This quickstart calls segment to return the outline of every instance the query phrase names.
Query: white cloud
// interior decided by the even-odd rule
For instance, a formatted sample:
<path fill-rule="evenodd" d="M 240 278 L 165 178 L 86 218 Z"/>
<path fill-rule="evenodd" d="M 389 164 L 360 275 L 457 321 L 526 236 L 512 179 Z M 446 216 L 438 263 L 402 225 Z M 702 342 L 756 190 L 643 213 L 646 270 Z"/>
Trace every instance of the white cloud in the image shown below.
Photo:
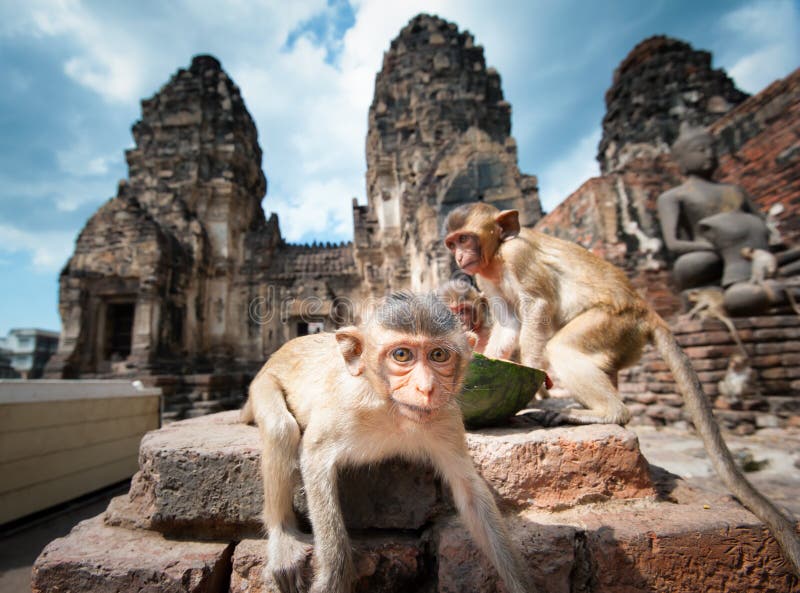
<path fill-rule="evenodd" d="M 753 48 L 750 52 L 735 59 L 728 69 L 728 74 L 735 80 L 738 87 L 750 93 L 756 93 L 775 80 L 784 76 L 798 66 L 800 54 L 800 11 L 797 4 L 791 0 L 762 0 L 742 7 L 726 15 L 722 20 L 722 29 L 737 37 L 741 46 Z"/>
<path fill-rule="evenodd" d="M 63 267 L 74 248 L 75 234 L 71 232 L 59 231 L 40 231 L 34 232 L 22 230 L 10 225 L 0 223 L 0 250 L 7 253 L 26 252 L 30 255 L 34 271 L 45 273 L 57 272 Z"/>
<path fill-rule="evenodd" d="M 595 157 L 597 147 L 601 137 L 601 131 L 599 127 L 588 135 L 578 140 L 564 156 L 550 165 L 538 176 L 541 202 L 545 211 L 550 211 L 579 187 L 585 181 L 600 174 L 598 164 Z"/>

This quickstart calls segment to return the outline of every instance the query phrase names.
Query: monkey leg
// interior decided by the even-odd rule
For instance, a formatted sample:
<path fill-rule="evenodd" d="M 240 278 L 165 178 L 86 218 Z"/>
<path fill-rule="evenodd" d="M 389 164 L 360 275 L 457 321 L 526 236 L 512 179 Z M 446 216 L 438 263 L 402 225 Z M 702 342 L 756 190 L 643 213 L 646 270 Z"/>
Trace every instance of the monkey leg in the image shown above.
<path fill-rule="evenodd" d="M 315 575 L 309 593 L 350 593 L 355 579 L 355 572 L 353 567 L 351 546 L 342 515 L 337 486 L 338 476 L 335 454 L 336 447 L 326 448 L 320 444 L 326 441 L 308 430 L 303 443 L 313 443 L 304 448 L 301 460 L 301 468 L 307 499 L 308 509 L 314 535 L 314 545 Z"/>
<path fill-rule="evenodd" d="M 436 468 L 452 489 L 453 498 L 462 520 L 476 542 L 493 564 L 502 578 L 509 593 L 532 593 L 536 589 L 529 582 L 521 560 L 511 542 L 502 516 L 496 504 L 492 493 L 481 476 L 477 472 L 465 446 L 461 446 L 458 439 L 453 439 L 453 446 L 441 447 L 431 452 L 431 458 Z"/>
<path fill-rule="evenodd" d="M 263 521 L 268 533 L 268 548 L 269 556 L 266 570 L 275 580 L 282 593 L 299 593 L 305 590 L 305 574 L 306 560 L 310 552 L 310 545 L 302 541 L 292 506 L 292 491 L 297 478 L 300 435 L 300 430 L 296 420 L 286 407 L 283 391 L 273 377 L 267 373 L 261 373 L 252 384 L 247 409 L 254 417 L 259 429 L 262 445 L 262 456 L 261 465 L 264 495 Z"/>
<path fill-rule="evenodd" d="M 618 369 L 622 360 L 626 361 L 637 356 L 641 348 L 638 335 L 632 335 L 625 325 L 630 323 L 623 318 L 618 319 L 612 318 L 602 311 L 590 311 L 577 317 L 556 333 L 545 348 L 545 354 L 556 380 L 586 409 L 562 409 L 553 420 L 574 424 L 607 423 L 626 424 L 630 418 L 630 413 L 620 398 L 616 386 Z M 622 324 L 613 328 L 607 327 L 611 324 Z"/>

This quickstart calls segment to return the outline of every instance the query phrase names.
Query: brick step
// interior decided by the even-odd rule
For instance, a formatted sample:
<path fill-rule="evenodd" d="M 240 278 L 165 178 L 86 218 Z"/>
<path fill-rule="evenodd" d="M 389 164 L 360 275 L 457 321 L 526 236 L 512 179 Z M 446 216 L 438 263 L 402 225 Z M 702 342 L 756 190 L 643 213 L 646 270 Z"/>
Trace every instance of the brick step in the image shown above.
<path fill-rule="evenodd" d="M 177 422 L 147 434 L 140 445 L 139 472 L 134 476 L 129 494 L 112 501 L 106 520 L 111 525 L 144 528 L 178 536 L 207 539 L 261 534 L 260 514 L 263 497 L 260 475 L 260 449 L 257 428 L 238 423 L 238 412 L 233 411 Z M 646 460 L 641 454 L 635 433 L 615 425 L 595 425 L 579 427 L 539 428 L 496 428 L 468 433 L 468 445 L 475 462 L 505 509 L 538 508 L 561 509 L 590 501 L 647 497 L 654 494 Z M 359 529 L 417 529 L 452 509 L 448 490 L 441 485 L 431 468 L 393 460 L 377 467 L 348 470 L 341 482 L 340 496 L 347 525 Z M 294 499 L 300 511 L 304 503 L 298 491 Z"/>

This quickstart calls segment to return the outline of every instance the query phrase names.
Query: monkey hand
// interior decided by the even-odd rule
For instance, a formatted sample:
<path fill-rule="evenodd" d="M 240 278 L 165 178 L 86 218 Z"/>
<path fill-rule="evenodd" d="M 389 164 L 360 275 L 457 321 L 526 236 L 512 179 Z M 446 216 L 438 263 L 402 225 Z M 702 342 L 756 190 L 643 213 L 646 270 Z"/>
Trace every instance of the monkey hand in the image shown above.
<path fill-rule="evenodd" d="M 301 541 L 296 535 L 283 531 L 270 533 L 268 546 L 269 550 L 269 560 L 265 571 L 268 582 L 270 576 L 274 579 L 281 593 L 304 593 L 306 589 L 307 576 L 310 571 L 310 558 L 312 550 L 312 544 Z"/>

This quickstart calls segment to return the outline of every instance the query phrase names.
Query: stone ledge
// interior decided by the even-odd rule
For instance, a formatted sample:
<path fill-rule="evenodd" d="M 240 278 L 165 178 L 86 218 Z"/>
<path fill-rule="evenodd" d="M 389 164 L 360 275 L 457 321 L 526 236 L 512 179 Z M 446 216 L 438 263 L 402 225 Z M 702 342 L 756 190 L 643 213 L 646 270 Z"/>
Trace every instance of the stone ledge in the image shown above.
<path fill-rule="evenodd" d="M 353 556 L 357 578 L 356 591 L 367 591 L 371 593 L 391 593 L 396 591 L 435 592 L 435 586 L 430 576 L 425 545 L 421 539 L 406 535 L 393 534 L 384 536 L 353 538 Z M 229 593 L 280 593 L 277 584 L 272 578 L 264 575 L 267 545 L 265 540 L 248 539 L 241 542 L 236 546 L 233 558 L 233 568 Z M 311 563 L 310 557 L 306 567 L 310 575 Z"/>
<path fill-rule="evenodd" d="M 707 593 L 737 593 L 744 591 L 779 593 L 798 593 L 800 585 L 782 556 L 774 539 L 755 517 L 730 499 L 691 490 L 684 485 L 680 488 L 692 492 L 695 502 L 679 504 L 649 501 L 620 501 L 577 507 L 559 513 L 531 510 L 509 518 L 509 530 L 524 556 L 535 584 L 547 593 L 569 593 L 576 591 L 647 593 L 653 592 L 700 591 Z M 438 569 L 438 593 L 491 593 L 500 589 L 498 576 L 457 520 L 449 520 L 437 529 L 434 538 Z"/>
<path fill-rule="evenodd" d="M 259 437 L 256 428 L 238 423 L 238 412 L 225 412 L 205 417 L 174 423 L 144 436 L 139 455 L 140 470 L 134 477 L 129 495 L 113 501 L 106 515 L 107 524 L 156 530 L 170 534 L 206 539 L 260 536 L 260 511 L 263 499 L 260 475 Z M 641 454 L 635 434 L 614 424 L 550 429 L 492 429 L 468 434 L 468 443 L 476 464 L 505 508 L 563 508 L 591 501 L 653 496 L 648 466 Z M 358 529 L 418 529 L 450 508 L 449 498 L 430 468 L 393 460 L 373 469 L 363 468 L 346 472 L 340 493 L 347 526 Z"/>
<path fill-rule="evenodd" d="M 230 571 L 232 546 L 226 543 L 205 543 L 186 541 L 171 541 L 154 532 L 126 529 L 104 525 L 102 516 L 80 522 L 66 537 L 54 540 L 45 548 L 37 559 L 32 572 L 32 593 L 41 593 L 57 591 L 107 593 L 128 593 L 132 591 L 157 591 L 161 593 L 217 593 L 225 590 Z"/>

